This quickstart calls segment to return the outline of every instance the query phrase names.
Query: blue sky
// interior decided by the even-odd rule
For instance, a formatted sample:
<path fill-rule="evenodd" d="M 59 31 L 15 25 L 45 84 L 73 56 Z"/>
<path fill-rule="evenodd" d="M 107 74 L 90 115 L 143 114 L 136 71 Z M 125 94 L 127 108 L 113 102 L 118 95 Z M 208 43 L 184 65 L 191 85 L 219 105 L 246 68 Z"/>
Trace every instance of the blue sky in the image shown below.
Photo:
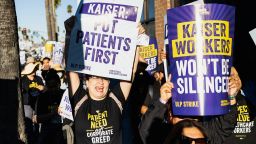
<path fill-rule="evenodd" d="M 18 26 L 22 27 L 22 28 L 26 27 L 32 31 L 37 31 L 41 34 L 47 39 L 46 15 L 45 17 L 45 0 L 15 0 L 17 18 L 18 22 Z M 64 21 L 71 16 L 68 14 L 66 9 L 68 4 L 72 5 L 73 9 L 73 14 L 75 13 L 77 5 L 77 0 L 62 0 L 61 4 L 57 9 L 56 11 L 57 15 L 57 23 L 59 27 L 60 31 L 58 32 L 62 35 L 64 35 L 63 31 L 64 29 Z"/>

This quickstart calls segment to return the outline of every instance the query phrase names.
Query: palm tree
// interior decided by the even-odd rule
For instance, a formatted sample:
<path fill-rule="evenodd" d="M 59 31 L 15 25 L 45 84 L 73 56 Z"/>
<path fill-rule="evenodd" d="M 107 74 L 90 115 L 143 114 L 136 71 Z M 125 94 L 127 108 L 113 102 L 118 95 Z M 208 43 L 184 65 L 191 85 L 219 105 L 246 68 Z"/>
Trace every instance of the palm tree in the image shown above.
<path fill-rule="evenodd" d="M 72 5 L 67 5 L 67 14 L 68 12 L 71 16 L 72 12 Z"/>
<path fill-rule="evenodd" d="M 0 89 L 1 93 L 0 98 L 0 109 L 1 113 L 0 120 L 1 127 L 0 136 L 0 143 L 18 143 L 18 137 L 25 141 L 24 124 L 24 115 L 22 99 L 20 85 L 20 74 L 19 55 L 18 34 L 18 30 L 16 14 L 15 9 L 15 4 L 14 0 L 0 0 L 0 18 L 1 16 L 0 23 L 1 26 L 0 31 Z"/>
<path fill-rule="evenodd" d="M 55 11 L 57 7 L 61 4 L 61 0 L 45 0 L 46 17 L 47 24 L 48 40 L 51 40 L 56 41 L 57 39 L 56 40 L 57 33 L 56 26 L 57 28 L 56 23 L 56 11 Z"/>
<path fill-rule="evenodd" d="M 61 0 L 54 0 L 54 5 L 55 9 L 58 8 L 61 4 Z"/>

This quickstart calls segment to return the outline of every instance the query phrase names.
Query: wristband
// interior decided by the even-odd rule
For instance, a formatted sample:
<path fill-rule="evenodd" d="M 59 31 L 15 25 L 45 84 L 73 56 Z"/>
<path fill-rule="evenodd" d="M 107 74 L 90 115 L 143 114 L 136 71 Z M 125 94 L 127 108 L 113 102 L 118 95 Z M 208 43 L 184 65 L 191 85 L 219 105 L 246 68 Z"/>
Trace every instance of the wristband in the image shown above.
<path fill-rule="evenodd" d="M 232 100 L 236 98 L 236 96 L 230 95 L 232 96 L 228 96 L 230 100 Z"/>

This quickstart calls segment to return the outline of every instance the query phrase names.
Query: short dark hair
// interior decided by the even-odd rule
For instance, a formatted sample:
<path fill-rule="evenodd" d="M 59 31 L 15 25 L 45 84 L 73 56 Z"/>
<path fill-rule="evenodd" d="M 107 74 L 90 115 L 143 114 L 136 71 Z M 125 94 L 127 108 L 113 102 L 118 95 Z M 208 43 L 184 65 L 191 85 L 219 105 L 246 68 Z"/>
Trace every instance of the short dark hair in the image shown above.
<path fill-rule="evenodd" d="M 48 57 L 44 57 L 42 61 L 47 60 L 49 60 L 50 62 L 50 58 Z"/>
<path fill-rule="evenodd" d="M 94 75 L 84 74 L 82 75 L 83 79 L 88 80 L 90 80 L 88 79 Z"/>
<path fill-rule="evenodd" d="M 61 83 L 60 80 L 59 75 L 58 77 L 57 71 L 53 69 L 49 69 L 48 74 L 47 72 L 45 79 L 47 85 L 48 80 L 49 81 L 54 80 L 59 84 Z"/>

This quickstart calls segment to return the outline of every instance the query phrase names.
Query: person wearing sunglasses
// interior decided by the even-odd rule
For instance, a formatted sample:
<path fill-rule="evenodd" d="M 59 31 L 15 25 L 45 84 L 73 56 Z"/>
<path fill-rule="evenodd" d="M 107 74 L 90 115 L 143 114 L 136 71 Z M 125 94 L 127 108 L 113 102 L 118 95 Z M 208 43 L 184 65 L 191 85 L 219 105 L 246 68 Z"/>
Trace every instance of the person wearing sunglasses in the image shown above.
<path fill-rule="evenodd" d="M 201 125 L 198 124 L 195 120 L 189 119 L 185 119 L 179 122 L 175 125 L 174 126 L 170 134 L 167 138 L 164 144 L 208 144 L 209 142 L 209 140 L 206 133 Z"/>
<path fill-rule="evenodd" d="M 87 75 L 82 81 L 79 77 L 78 72 L 68 71 L 69 76 L 70 84 L 69 90 L 71 90 L 71 105 L 73 106 L 74 114 L 74 133 L 75 143 L 78 144 L 106 143 L 111 144 L 122 144 L 122 113 L 124 104 L 128 97 L 132 84 L 137 67 L 139 55 L 137 50 L 132 71 L 133 75 L 130 81 L 125 81 L 121 80 L 112 88 L 110 88 L 111 79 L 103 77 L 94 75 Z M 66 21 L 65 20 L 65 25 L 67 33 L 66 46 L 68 46 L 69 42 L 69 37 L 72 29 L 76 21 L 75 17 L 72 17 Z M 86 90 L 83 87 L 84 82 L 86 86 Z"/>
<path fill-rule="evenodd" d="M 189 118 L 194 120 L 204 128 L 207 134 L 211 144 L 219 144 L 224 142 L 226 138 L 230 135 L 235 127 L 237 117 L 237 113 L 236 108 L 237 108 L 236 97 L 242 93 L 239 93 L 241 86 L 241 81 L 239 76 L 234 67 L 231 67 L 231 74 L 229 78 L 229 88 L 228 95 L 233 97 L 230 97 L 230 103 L 231 107 L 229 113 L 224 115 L 209 117 L 200 117 L 180 116 L 172 115 L 171 106 L 169 110 L 168 107 L 171 100 L 172 94 L 173 85 L 170 76 L 166 83 L 161 86 L 160 93 L 160 99 L 154 102 L 152 107 L 147 111 L 143 117 L 139 127 L 140 134 L 144 144 L 154 144 L 163 143 L 165 139 L 168 135 L 174 126 L 179 122 Z"/>

